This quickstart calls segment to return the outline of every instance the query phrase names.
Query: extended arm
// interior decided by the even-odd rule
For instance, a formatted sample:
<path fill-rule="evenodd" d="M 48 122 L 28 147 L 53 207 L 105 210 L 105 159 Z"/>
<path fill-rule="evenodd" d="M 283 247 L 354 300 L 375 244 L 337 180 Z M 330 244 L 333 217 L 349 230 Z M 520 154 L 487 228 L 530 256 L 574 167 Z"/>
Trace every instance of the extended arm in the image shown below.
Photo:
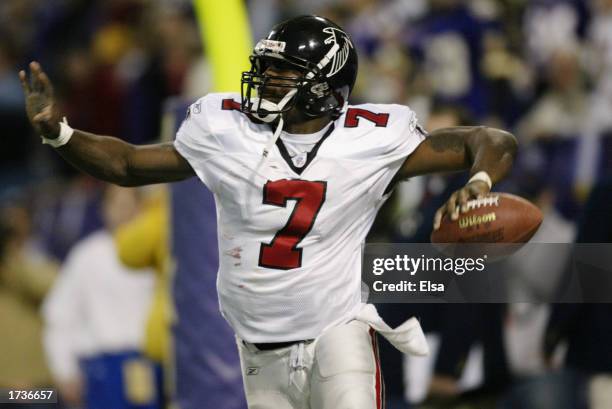
<path fill-rule="evenodd" d="M 489 175 L 493 184 L 504 178 L 510 171 L 517 149 L 517 143 L 514 135 L 502 130 L 480 126 L 478 127 L 453 127 L 440 129 L 431 133 L 407 159 L 398 173 L 397 179 L 401 180 L 411 177 L 428 173 L 464 170 L 469 169 L 471 176 L 483 170 Z M 456 219 L 460 209 L 464 210 L 466 202 L 470 199 L 482 196 L 489 192 L 489 186 L 481 181 L 474 181 L 452 194 L 448 201 L 437 212 L 433 223 L 436 229 L 445 213 L 451 214 L 451 218 Z"/>
<path fill-rule="evenodd" d="M 175 149 L 171 143 L 140 146 L 133 145 L 113 137 L 96 135 L 76 129 L 68 143 L 56 149 L 59 154 L 77 168 L 99 179 L 124 186 L 135 186 L 148 184 L 170 182 L 184 179 L 194 175 L 194 171 L 189 164 Z M 26 97 L 26 109 L 31 123 L 40 135 L 49 139 L 56 139 L 59 135 L 61 117 L 53 93 L 53 88 L 47 76 L 42 70 L 39 63 L 30 63 L 31 79 L 22 70 L 19 74 Z"/>
<path fill-rule="evenodd" d="M 138 146 L 132 145 L 114 137 L 102 136 L 76 130 L 71 139 L 66 145 L 57 149 L 58 153 L 74 166 L 82 171 L 102 180 L 124 186 L 137 186 L 149 184 L 171 182 L 185 179 L 194 175 L 193 170 L 187 161 L 179 154 L 171 143 Z"/>

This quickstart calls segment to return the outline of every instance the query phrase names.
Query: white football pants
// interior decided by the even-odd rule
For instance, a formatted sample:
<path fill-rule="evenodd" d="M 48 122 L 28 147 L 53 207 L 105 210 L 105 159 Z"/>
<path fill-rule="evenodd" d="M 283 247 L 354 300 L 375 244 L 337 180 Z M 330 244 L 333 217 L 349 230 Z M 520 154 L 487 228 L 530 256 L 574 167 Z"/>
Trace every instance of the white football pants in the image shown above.
<path fill-rule="evenodd" d="M 270 351 L 260 351 L 252 345 L 238 340 L 238 344 L 248 409 L 382 409 L 384 389 L 378 354 L 376 334 L 366 323 L 355 320 L 343 325 L 332 328 L 315 340 L 307 343 L 302 342 L 288 347 Z"/>

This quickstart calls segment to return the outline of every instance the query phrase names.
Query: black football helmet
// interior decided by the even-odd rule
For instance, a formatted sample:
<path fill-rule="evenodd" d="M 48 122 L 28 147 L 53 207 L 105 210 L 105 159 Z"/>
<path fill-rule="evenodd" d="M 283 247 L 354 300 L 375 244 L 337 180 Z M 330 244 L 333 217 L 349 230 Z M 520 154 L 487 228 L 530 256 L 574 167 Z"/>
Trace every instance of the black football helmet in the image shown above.
<path fill-rule="evenodd" d="M 357 54 L 353 43 L 348 33 L 327 18 L 308 15 L 294 18 L 276 25 L 265 39 L 258 42 L 250 58 L 251 64 L 250 71 L 243 72 L 241 82 L 241 110 L 259 118 L 277 116 L 295 106 L 308 116 L 316 117 L 331 113 L 334 117 L 339 116 L 344 108 L 355 81 L 358 67 Z M 291 95 L 278 105 L 266 101 L 266 87 L 287 88 Z M 277 67 L 297 70 L 302 74 L 297 78 L 284 77 L 267 74 L 266 70 L 271 65 Z"/>

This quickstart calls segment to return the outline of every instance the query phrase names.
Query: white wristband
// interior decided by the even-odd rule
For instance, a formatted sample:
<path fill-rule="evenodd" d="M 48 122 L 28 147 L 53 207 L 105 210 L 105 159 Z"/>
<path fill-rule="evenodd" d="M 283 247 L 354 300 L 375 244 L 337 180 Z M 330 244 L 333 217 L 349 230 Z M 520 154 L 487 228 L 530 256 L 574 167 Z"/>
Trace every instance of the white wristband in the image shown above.
<path fill-rule="evenodd" d="M 480 171 L 475 174 L 469 179 L 468 184 L 475 181 L 481 181 L 487 184 L 490 190 L 492 187 L 492 182 L 490 177 L 486 171 Z"/>
<path fill-rule="evenodd" d="M 66 117 L 64 117 L 62 121 L 59 123 L 60 127 L 60 132 L 58 137 L 54 139 L 45 138 L 45 137 L 41 135 L 42 143 L 52 146 L 53 148 L 57 148 L 62 146 L 68 143 L 74 133 L 74 129 L 68 125 Z"/>

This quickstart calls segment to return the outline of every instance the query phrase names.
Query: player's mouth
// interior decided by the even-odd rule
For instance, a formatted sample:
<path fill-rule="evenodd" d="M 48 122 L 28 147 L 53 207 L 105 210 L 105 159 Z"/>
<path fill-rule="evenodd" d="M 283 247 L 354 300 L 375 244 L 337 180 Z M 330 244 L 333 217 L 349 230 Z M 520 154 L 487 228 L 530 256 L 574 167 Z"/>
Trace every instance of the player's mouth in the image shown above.
<path fill-rule="evenodd" d="M 289 92 L 294 88 L 290 86 L 282 86 L 266 85 L 260 88 L 260 97 L 271 102 L 275 103 L 279 103 L 287 94 Z"/>
<path fill-rule="evenodd" d="M 267 90 L 262 94 L 262 98 L 271 102 L 275 103 L 279 103 L 283 98 L 286 94 L 286 92 L 276 92 L 271 90 Z"/>
<path fill-rule="evenodd" d="M 271 97 L 269 96 L 264 96 L 263 100 L 264 99 L 266 100 L 274 103 L 277 104 L 281 101 L 282 98 L 278 96 Z"/>

